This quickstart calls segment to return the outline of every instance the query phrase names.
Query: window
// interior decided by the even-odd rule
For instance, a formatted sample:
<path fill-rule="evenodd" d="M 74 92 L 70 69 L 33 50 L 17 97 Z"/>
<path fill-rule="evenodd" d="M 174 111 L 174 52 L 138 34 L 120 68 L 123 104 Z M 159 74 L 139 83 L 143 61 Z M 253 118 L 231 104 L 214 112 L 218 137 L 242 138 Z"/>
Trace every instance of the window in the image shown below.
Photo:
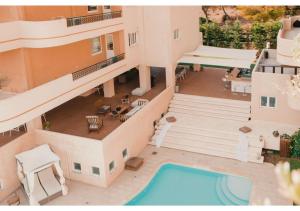
<path fill-rule="evenodd" d="M 133 33 L 129 33 L 128 36 L 129 42 L 129 46 L 132 46 L 136 44 L 137 40 L 136 37 L 137 39 L 137 33 L 135 32 Z"/>
<path fill-rule="evenodd" d="M 115 166 L 115 162 L 113 160 L 111 163 L 110 161 L 109 167 L 109 171 L 112 172 L 114 170 Z"/>
<path fill-rule="evenodd" d="M 113 39 L 113 35 L 112 34 L 108 34 L 106 37 L 107 46 L 107 50 L 114 50 Z"/>
<path fill-rule="evenodd" d="M 261 106 L 266 107 L 268 103 L 268 97 L 265 96 L 261 96 Z"/>
<path fill-rule="evenodd" d="M 81 164 L 76 162 L 73 163 L 73 168 L 75 169 L 72 169 L 76 172 L 81 173 Z"/>
<path fill-rule="evenodd" d="M 100 37 L 95 37 L 97 38 L 93 38 L 91 39 L 92 47 L 91 52 L 92 50 L 92 55 L 96 54 L 101 53 L 102 49 L 100 39 Z"/>
<path fill-rule="evenodd" d="M 98 10 L 97 6 L 93 5 L 89 5 L 88 8 L 88 12 L 94 12 L 98 11 Z"/>
<path fill-rule="evenodd" d="M 276 98 L 274 97 L 269 97 L 269 107 L 275 107 L 276 105 Z"/>
<path fill-rule="evenodd" d="M 276 107 L 276 98 L 274 97 L 261 96 L 261 106 L 264 107 L 269 107 L 273 108 Z"/>
<path fill-rule="evenodd" d="M 107 5 L 103 6 L 105 8 L 103 9 L 110 10 L 111 8 L 111 6 Z"/>
<path fill-rule="evenodd" d="M 100 176 L 100 169 L 97 167 L 92 167 L 92 173 L 93 175 Z"/>
<path fill-rule="evenodd" d="M 122 155 L 124 159 L 127 159 L 128 156 L 128 152 L 126 147 L 122 152 Z"/>
<path fill-rule="evenodd" d="M 175 29 L 173 33 L 173 38 L 176 40 L 180 39 L 179 38 L 179 29 Z"/>

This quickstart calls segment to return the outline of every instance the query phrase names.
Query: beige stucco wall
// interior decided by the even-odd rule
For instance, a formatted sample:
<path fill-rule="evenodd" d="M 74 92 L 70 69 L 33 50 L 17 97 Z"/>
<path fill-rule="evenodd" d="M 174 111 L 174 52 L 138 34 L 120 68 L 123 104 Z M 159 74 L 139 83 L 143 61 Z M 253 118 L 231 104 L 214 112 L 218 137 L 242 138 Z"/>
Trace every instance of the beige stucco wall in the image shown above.
<path fill-rule="evenodd" d="M 15 50 L 9 51 L 1 53 L 0 54 L 0 76 L 5 77 L 7 80 L 2 88 L 7 91 L 15 92 L 20 93 L 18 92 L 23 92 L 28 89 L 29 85 L 28 84 L 28 79 L 26 71 L 28 65 L 27 64 L 26 56 L 24 50 L 25 49 L 17 49 Z"/>
<path fill-rule="evenodd" d="M 17 169 L 15 155 L 21 152 L 31 149 L 35 145 L 33 135 L 32 133 L 27 133 L 23 135 L 14 140 L 7 144 L 1 147 L 0 148 L 0 180 L 2 180 L 4 188 L 3 190 L 0 190 L 0 201 L 2 201 L 7 195 L 11 193 L 18 188 L 20 184 L 16 173 Z"/>
<path fill-rule="evenodd" d="M 120 126 L 110 134 L 102 141 L 59 133 L 37 129 L 27 133 L 3 146 L 0 149 L 0 178 L 4 183 L 4 190 L 0 192 L 0 202 L 11 193 L 18 188 L 20 184 L 16 172 L 16 164 L 15 155 L 19 153 L 33 148 L 42 144 L 48 144 L 53 151 L 60 157 L 62 168 L 64 172 L 64 176 L 69 179 L 82 182 L 93 185 L 104 187 L 109 186 L 123 170 L 125 161 L 122 156 L 122 152 L 126 147 L 128 150 L 128 157 L 138 156 L 148 143 L 154 131 L 153 122 L 160 118 L 161 114 L 167 110 L 169 102 L 173 95 L 173 87 L 169 87 L 155 98 L 140 111 Z M 80 174 L 73 171 L 73 162 L 79 162 L 82 166 L 82 171 Z M 100 176 L 93 175 L 91 170 L 92 166 L 100 168 Z M 109 163 L 113 160 L 115 161 L 116 167 L 113 172 L 109 172 Z M 139 130 L 136 130 L 137 125 L 139 125 Z"/>
<path fill-rule="evenodd" d="M 288 106 L 287 93 L 286 95 L 287 87 L 287 83 L 290 78 L 290 75 L 258 72 L 253 72 L 252 77 L 252 85 L 251 108 L 251 113 L 252 119 L 257 120 L 273 121 L 275 122 L 300 125 L 300 111 L 292 109 Z M 276 97 L 276 108 L 260 107 L 260 96 Z"/>
<path fill-rule="evenodd" d="M 170 101 L 173 96 L 174 87 L 169 87 L 161 93 L 151 101 L 141 110 L 116 129 L 104 139 L 102 140 L 103 144 L 103 150 L 105 174 L 107 185 L 110 185 L 120 174 L 123 171 L 126 160 L 122 157 L 122 152 L 126 147 L 128 151 L 128 157 L 138 156 L 144 148 L 148 143 L 154 132 L 153 122 L 161 118 L 161 114 L 167 111 L 168 106 Z M 109 170 L 109 164 L 111 161 L 115 161 L 116 167 L 111 173 Z"/>
<path fill-rule="evenodd" d="M 86 183 L 98 186 L 105 186 L 105 175 L 103 171 L 104 167 L 103 156 L 103 151 L 102 142 L 98 140 L 75 136 L 65 134 L 42 130 L 36 130 L 34 134 L 35 135 L 34 139 L 37 145 L 48 144 L 53 151 L 60 157 L 61 161 L 61 165 L 64 172 L 65 177 L 69 179 Z M 80 173 L 73 171 L 73 165 L 74 161 L 80 163 L 82 168 L 82 172 Z M 100 176 L 96 176 L 92 174 L 92 167 L 98 167 L 100 170 Z"/>

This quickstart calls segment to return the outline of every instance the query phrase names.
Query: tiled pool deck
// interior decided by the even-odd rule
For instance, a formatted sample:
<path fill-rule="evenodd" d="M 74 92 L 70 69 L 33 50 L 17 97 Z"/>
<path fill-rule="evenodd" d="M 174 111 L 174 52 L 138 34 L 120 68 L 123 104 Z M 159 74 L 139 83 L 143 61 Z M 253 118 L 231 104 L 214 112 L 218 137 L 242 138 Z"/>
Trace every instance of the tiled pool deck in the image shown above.
<path fill-rule="evenodd" d="M 125 170 L 109 188 L 100 188 L 73 181 L 68 181 L 69 193 L 67 196 L 60 197 L 48 203 L 47 205 L 120 205 L 124 204 L 136 195 L 141 190 L 145 187 L 162 163 L 170 162 L 187 165 L 188 166 L 199 168 L 247 177 L 251 179 L 253 184 L 250 200 L 250 204 L 255 205 L 263 205 L 265 199 L 268 198 L 271 202 L 272 205 L 292 205 L 292 202 L 282 197 L 278 191 L 278 185 L 274 171 L 274 166 L 269 163 L 260 164 L 250 163 L 244 163 L 239 161 L 200 154 L 165 148 L 157 148 L 153 146 L 147 146 L 141 154 L 140 156 L 145 158 L 145 163 L 137 172 Z M 24 199 L 22 203 L 26 204 L 27 203 Z M 156 155 L 151 154 L 156 151 Z"/>

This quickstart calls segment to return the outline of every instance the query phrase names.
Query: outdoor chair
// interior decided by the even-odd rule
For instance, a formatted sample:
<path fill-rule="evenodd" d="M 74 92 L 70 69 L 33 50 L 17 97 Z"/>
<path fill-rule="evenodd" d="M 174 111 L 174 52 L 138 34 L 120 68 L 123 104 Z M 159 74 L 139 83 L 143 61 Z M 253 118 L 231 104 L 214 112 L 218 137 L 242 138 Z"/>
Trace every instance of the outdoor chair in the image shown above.
<path fill-rule="evenodd" d="M 139 100 L 138 101 L 138 106 L 143 106 L 149 102 L 150 101 L 141 99 Z"/>
<path fill-rule="evenodd" d="M 93 116 L 86 116 L 86 117 L 88 124 L 88 128 L 89 132 L 95 131 L 99 131 L 100 129 L 103 125 L 103 119 L 100 120 L 99 116 L 95 116 L 97 115 Z"/>
<path fill-rule="evenodd" d="M 124 104 L 129 104 L 130 102 L 130 97 L 128 94 L 124 96 L 121 98 L 121 103 Z"/>
<path fill-rule="evenodd" d="M 120 122 L 125 122 L 129 117 L 125 114 L 126 115 L 122 114 L 124 115 L 120 115 Z"/>

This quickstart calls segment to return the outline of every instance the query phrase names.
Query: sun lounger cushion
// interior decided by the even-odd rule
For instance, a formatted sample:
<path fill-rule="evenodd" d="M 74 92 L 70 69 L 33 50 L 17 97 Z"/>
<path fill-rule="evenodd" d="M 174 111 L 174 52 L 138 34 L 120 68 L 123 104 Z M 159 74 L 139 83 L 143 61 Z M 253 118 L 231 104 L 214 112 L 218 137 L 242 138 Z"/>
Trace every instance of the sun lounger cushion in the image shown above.
<path fill-rule="evenodd" d="M 130 170 L 136 171 L 137 170 L 141 167 L 144 161 L 144 159 L 139 157 L 133 157 L 126 161 L 125 165 L 125 169 Z"/>
<path fill-rule="evenodd" d="M 132 90 L 131 94 L 136 96 L 140 96 L 144 95 L 146 91 L 142 88 L 139 87 L 137 88 L 133 90 Z"/>

